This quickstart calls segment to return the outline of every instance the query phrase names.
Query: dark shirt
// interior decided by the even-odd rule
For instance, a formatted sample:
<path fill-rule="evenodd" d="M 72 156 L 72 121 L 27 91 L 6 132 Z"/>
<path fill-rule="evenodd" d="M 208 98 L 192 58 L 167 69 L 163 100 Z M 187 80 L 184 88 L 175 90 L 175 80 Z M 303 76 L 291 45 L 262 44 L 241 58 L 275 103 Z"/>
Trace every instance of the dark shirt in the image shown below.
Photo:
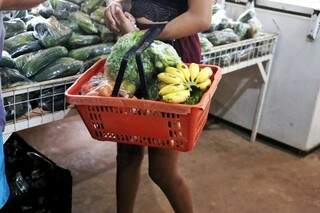
<path fill-rule="evenodd" d="M 183 13 L 188 9 L 188 4 L 187 0 L 132 0 L 131 5 L 131 12 L 134 17 L 139 18 L 144 17 L 154 22 L 160 22 L 169 21 L 173 19 Z"/>

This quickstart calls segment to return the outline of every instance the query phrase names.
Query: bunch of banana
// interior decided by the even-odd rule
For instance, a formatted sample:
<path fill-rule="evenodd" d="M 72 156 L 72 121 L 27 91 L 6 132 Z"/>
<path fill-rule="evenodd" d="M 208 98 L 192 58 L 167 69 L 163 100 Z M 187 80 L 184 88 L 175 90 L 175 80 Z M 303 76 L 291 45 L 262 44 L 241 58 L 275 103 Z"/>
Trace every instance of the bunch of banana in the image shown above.
<path fill-rule="evenodd" d="M 177 65 L 177 67 L 166 67 L 165 71 L 157 75 L 160 82 L 160 89 L 159 94 L 162 98 L 163 101 L 171 103 L 184 103 L 190 96 L 193 87 L 199 88 L 200 90 L 205 91 L 211 84 L 210 78 L 213 73 L 211 68 L 207 67 L 200 69 L 199 64 L 192 63 L 189 67 L 185 64 L 182 63 Z"/>

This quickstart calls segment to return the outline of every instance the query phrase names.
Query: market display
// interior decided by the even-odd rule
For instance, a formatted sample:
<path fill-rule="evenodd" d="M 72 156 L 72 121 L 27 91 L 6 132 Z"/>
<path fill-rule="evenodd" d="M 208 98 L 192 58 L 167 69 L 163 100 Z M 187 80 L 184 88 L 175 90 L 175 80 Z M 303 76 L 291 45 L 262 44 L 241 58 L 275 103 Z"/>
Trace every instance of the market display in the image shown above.
<path fill-rule="evenodd" d="M 249 39 L 258 36 L 261 30 L 262 26 L 256 15 L 256 14 L 253 2 L 248 9 L 239 16 L 237 20 L 234 20 L 228 17 L 225 10 L 221 4 L 215 4 L 212 11 L 212 22 L 210 28 L 206 31 L 200 34 L 200 40 L 202 47 L 202 49 L 206 52 L 210 51 L 211 48 L 207 41 L 208 39 L 212 44 L 213 46 L 217 46 L 231 43 L 240 41 L 241 40 Z"/>
<path fill-rule="evenodd" d="M 3 55 L 0 65 L 2 85 L 2 89 L 9 89 L 38 82 L 46 81 L 71 76 L 82 73 L 100 59 L 105 57 L 111 52 L 111 48 L 116 37 L 104 24 L 103 15 L 103 11 L 105 7 L 105 0 L 99 0 L 83 1 L 79 0 L 50 0 L 31 10 L 13 11 L 3 11 L 4 15 L 4 25 L 6 32 Z M 33 94 L 35 95 L 31 98 L 39 101 L 32 101 L 30 97 L 21 95 L 22 98 L 4 97 L 5 108 L 7 112 L 7 120 L 18 118 L 28 112 L 31 112 L 35 107 L 47 111 L 63 110 L 66 104 L 63 93 L 66 88 L 64 86 L 59 89 L 61 95 L 55 95 L 56 91 L 51 93 L 45 90 Z M 14 108 L 17 111 L 14 117 Z M 53 100 L 54 103 L 47 102 Z"/>

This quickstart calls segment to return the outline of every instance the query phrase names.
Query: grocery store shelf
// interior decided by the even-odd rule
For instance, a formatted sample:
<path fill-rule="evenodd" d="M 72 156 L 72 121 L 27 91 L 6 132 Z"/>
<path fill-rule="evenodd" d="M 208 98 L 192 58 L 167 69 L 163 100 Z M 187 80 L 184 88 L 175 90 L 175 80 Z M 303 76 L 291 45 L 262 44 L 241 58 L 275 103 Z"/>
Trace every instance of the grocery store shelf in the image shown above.
<path fill-rule="evenodd" d="M 62 119 L 73 110 L 67 103 L 64 94 L 66 89 L 80 76 L 76 75 L 74 76 L 68 77 L 37 83 L 12 88 L 3 90 L 2 95 L 4 99 L 4 105 L 7 113 L 5 130 L 3 134 L 5 140 L 14 132 L 15 132 L 34 127 L 52 122 Z"/>
<path fill-rule="evenodd" d="M 250 141 L 255 142 L 260 123 L 265 100 L 266 93 L 268 89 L 269 82 L 269 78 L 271 73 L 271 68 L 277 42 L 277 35 L 264 33 L 257 37 L 252 39 L 245 40 L 238 42 L 220 46 L 214 47 L 212 51 L 204 53 L 202 56 L 203 58 L 202 63 L 207 64 L 214 64 L 220 66 L 222 69 L 222 74 L 228 74 L 236 71 L 240 71 L 244 68 L 256 65 L 263 81 L 261 88 L 260 93 L 253 124 L 252 129 L 251 137 Z"/>

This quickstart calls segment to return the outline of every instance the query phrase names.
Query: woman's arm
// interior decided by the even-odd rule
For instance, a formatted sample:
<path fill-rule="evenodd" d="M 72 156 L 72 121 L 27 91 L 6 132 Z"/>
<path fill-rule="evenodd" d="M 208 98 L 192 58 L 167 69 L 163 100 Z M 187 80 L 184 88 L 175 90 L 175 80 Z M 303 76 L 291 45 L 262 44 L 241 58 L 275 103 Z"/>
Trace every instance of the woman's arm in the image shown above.
<path fill-rule="evenodd" d="M 158 38 L 165 40 L 174 39 L 178 39 L 184 37 L 206 30 L 210 27 L 211 21 L 212 12 L 212 8 L 213 0 L 188 0 L 188 4 L 189 8 L 186 12 L 177 17 L 169 22 L 168 23 L 163 31 Z"/>
<path fill-rule="evenodd" d="M 45 1 L 46 0 L 0 0 L 0 10 L 11 10 L 28 9 L 34 7 L 41 3 Z"/>

